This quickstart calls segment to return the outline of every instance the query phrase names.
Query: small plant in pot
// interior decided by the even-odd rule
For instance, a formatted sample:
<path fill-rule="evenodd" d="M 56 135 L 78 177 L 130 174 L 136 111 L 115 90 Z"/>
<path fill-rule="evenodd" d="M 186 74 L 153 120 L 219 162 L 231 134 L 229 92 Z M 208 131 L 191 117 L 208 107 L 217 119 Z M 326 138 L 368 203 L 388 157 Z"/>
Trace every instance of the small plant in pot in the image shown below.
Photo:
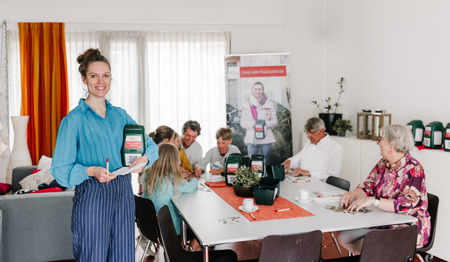
<path fill-rule="evenodd" d="M 337 111 L 341 104 L 340 103 L 341 96 L 344 92 L 345 90 L 343 86 L 344 84 L 344 77 L 341 77 L 339 81 L 337 83 L 339 86 L 338 96 L 336 102 L 332 102 L 331 96 L 325 99 L 325 104 L 322 110 L 322 105 L 317 100 L 313 101 L 310 102 L 314 104 L 315 104 L 319 110 L 319 118 L 320 118 L 324 121 L 326 129 L 326 132 L 330 134 L 331 135 L 337 135 L 337 134 L 332 128 L 334 124 L 337 119 L 342 118 L 342 114 L 338 113 L 337 112 Z"/>
<path fill-rule="evenodd" d="M 236 178 L 234 182 L 233 188 L 236 195 L 242 197 L 252 197 L 253 195 L 253 187 L 259 184 L 260 179 L 258 170 L 255 168 L 256 169 L 251 169 L 251 168 L 244 165 L 243 165 L 235 172 Z"/>
<path fill-rule="evenodd" d="M 346 131 L 352 131 L 352 126 L 350 120 L 341 119 L 337 119 L 334 124 L 332 128 L 336 133 L 337 131 L 338 136 L 345 136 Z"/>

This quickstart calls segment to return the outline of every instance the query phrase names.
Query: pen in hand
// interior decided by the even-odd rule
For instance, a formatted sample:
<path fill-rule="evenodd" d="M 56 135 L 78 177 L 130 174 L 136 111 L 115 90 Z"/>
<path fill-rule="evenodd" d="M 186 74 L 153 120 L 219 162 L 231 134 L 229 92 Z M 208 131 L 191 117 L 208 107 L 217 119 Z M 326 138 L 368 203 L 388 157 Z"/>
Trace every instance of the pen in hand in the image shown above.
<path fill-rule="evenodd" d="M 109 185 L 109 162 L 108 157 L 106 161 L 107 177 L 108 175 L 107 181 L 107 185 Z"/>

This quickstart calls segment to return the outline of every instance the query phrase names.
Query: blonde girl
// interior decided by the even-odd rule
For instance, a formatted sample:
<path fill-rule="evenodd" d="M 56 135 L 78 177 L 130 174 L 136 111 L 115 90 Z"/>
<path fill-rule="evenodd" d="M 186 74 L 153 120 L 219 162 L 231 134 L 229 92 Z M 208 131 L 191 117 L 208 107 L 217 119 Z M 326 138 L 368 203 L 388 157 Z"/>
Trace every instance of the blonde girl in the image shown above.
<path fill-rule="evenodd" d="M 196 178 L 186 179 L 186 175 L 183 175 L 180 170 L 180 157 L 178 149 L 172 143 L 161 143 L 159 146 L 159 158 L 152 166 L 152 167 L 146 170 L 142 178 L 143 192 L 142 196 L 149 199 L 154 203 L 157 212 L 163 205 L 168 205 L 172 218 L 175 227 L 178 235 L 180 234 L 180 218 L 171 201 L 172 196 L 177 193 L 190 193 L 195 191 L 198 186 L 198 181 Z"/>

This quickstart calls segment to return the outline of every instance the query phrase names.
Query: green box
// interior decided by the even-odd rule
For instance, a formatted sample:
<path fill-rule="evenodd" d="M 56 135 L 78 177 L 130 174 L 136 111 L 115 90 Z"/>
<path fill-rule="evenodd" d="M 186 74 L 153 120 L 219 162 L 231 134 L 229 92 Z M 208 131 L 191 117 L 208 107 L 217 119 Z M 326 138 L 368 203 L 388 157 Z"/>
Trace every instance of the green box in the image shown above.
<path fill-rule="evenodd" d="M 121 151 L 122 157 L 122 162 L 123 166 L 128 166 L 132 164 L 136 159 L 140 157 L 145 153 L 146 147 L 146 143 L 145 130 L 144 126 L 140 125 L 125 125 L 123 133 L 123 142 Z"/>
<path fill-rule="evenodd" d="M 283 181 L 285 178 L 285 169 L 284 165 L 273 165 L 271 166 L 273 177 L 276 178 L 280 179 L 280 181 Z"/>
<path fill-rule="evenodd" d="M 228 156 L 225 162 L 224 172 L 226 185 L 229 186 L 233 186 L 233 184 L 236 179 L 236 177 L 235 172 L 241 167 L 242 163 L 242 157 L 241 155 L 237 153 L 233 153 Z"/>
<path fill-rule="evenodd" d="M 444 147 L 444 151 L 450 151 L 450 123 L 448 123 L 445 128 L 444 135 L 445 133 L 444 137 L 444 141 L 443 145 Z"/>
<path fill-rule="evenodd" d="M 444 128 L 442 123 L 438 121 L 434 121 L 425 126 L 424 139 L 423 143 L 426 148 L 435 149 L 441 149 L 442 147 L 443 142 Z"/>
<path fill-rule="evenodd" d="M 424 136 L 424 132 L 425 128 L 422 121 L 420 120 L 411 120 L 407 125 L 410 130 L 411 130 L 415 144 L 415 146 L 421 146 L 423 142 Z"/>
<path fill-rule="evenodd" d="M 261 178 L 260 183 L 259 185 L 254 187 L 255 204 L 259 205 L 273 205 L 274 199 L 279 196 L 280 192 L 280 180 L 276 178 L 263 177 L 265 178 Z"/>
<path fill-rule="evenodd" d="M 258 169 L 259 173 L 259 177 L 266 176 L 266 168 L 264 155 L 258 154 L 252 154 L 250 160 L 250 168 L 253 169 L 255 168 Z"/>

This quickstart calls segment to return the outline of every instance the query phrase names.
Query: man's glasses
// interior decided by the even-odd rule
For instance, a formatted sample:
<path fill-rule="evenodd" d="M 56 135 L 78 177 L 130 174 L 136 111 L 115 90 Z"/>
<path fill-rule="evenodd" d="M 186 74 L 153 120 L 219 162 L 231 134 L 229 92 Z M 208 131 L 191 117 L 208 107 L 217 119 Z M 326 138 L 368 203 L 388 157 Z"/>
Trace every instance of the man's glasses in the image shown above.
<path fill-rule="evenodd" d="M 305 130 L 305 133 L 310 136 L 314 135 L 315 133 L 319 131 L 319 130 L 312 131 L 310 130 Z"/>

